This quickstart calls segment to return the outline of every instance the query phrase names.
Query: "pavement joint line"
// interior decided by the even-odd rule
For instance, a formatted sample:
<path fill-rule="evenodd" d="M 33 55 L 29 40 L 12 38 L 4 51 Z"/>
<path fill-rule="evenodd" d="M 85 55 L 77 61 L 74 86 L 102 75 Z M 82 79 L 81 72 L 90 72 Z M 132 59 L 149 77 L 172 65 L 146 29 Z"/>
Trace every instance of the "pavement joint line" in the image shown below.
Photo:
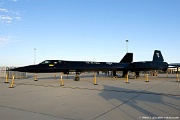
<path fill-rule="evenodd" d="M 167 80 L 161 82 L 157 84 L 146 89 L 141 91 L 142 93 L 147 94 L 161 95 L 166 96 L 180 96 L 180 95 L 169 94 L 161 93 L 156 93 L 146 92 L 146 91 L 155 87 L 166 82 L 170 80 L 171 79 L 167 79 Z"/>
<path fill-rule="evenodd" d="M 180 111 L 180 108 L 179 110 L 180 106 L 175 105 L 177 106 L 175 107 L 173 107 L 167 104 L 169 104 L 173 105 L 170 103 L 164 102 L 165 104 L 166 105 L 171 107 Z M 179 107 L 179 108 L 175 108 L 178 107 Z"/>
<path fill-rule="evenodd" d="M 132 100 L 135 98 L 136 98 L 142 94 L 144 93 L 140 93 L 131 98 L 122 103 L 107 111 L 103 113 L 92 119 L 93 120 L 95 120 L 100 117 L 116 109 L 117 108 L 118 108 L 123 105 Z"/>
<path fill-rule="evenodd" d="M 170 80 L 171 79 L 168 79 L 166 80 L 154 85 L 155 86 L 152 86 L 144 90 L 145 91 L 146 91 L 157 86 Z"/>
<path fill-rule="evenodd" d="M 141 103 L 151 107 L 157 110 L 167 114 L 171 116 L 176 116 L 174 115 L 173 115 L 167 112 L 155 107 L 144 102 L 141 102 Z M 174 109 L 179 110 L 180 110 L 180 109 L 174 107 Z"/>
<path fill-rule="evenodd" d="M 144 90 L 143 90 L 141 92 L 139 92 L 140 93 L 135 96 L 125 101 L 125 102 L 122 103 L 120 105 L 118 105 L 113 108 L 101 114 L 91 120 L 96 120 L 98 118 L 116 109 L 116 108 L 118 108 L 124 104 L 126 104 L 128 102 L 136 98 L 139 96 L 143 94 L 148 94 L 145 91 L 147 91 L 147 90 L 155 87 L 163 83 L 166 82 L 169 80 L 164 81 L 159 83 Z M 164 94 L 160 94 L 160 95 L 164 95 Z M 157 95 L 157 94 L 154 94 L 154 95 Z M 163 113 L 164 111 L 162 111 Z M 159 95 L 159 94 L 158 94 Z M 171 115 L 171 114 L 170 115 Z"/>
<path fill-rule="evenodd" d="M 40 90 L 28 91 L 23 92 L 23 93 L 27 93 L 37 91 L 47 90 L 51 89 L 56 90 L 68 89 L 81 90 L 88 90 L 93 92 L 98 91 L 106 92 L 110 94 L 114 92 L 114 93 L 118 94 L 119 93 L 132 93 L 132 96 L 128 99 L 122 101 L 119 105 L 113 104 L 113 106 L 105 111 L 101 113 L 99 113 L 99 116 L 93 116 L 93 119 L 91 120 L 99 119 L 99 117 L 100 117 L 110 112 L 110 113 L 114 111 L 115 109 L 119 109 L 123 108 L 121 106 L 125 105 L 128 103 L 138 99 L 139 96 L 146 95 L 151 95 L 155 97 L 157 97 L 153 95 L 159 95 L 163 97 L 163 96 L 172 97 L 177 97 L 178 101 L 179 99 L 180 94 L 176 92 L 175 94 L 169 94 L 165 92 L 160 93 L 154 92 L 153 93 L 152 89 L 160 87 L 162 87 L 167 84 L 165 83 L 172 80 L 169 78 L 164 78 L 163 82 L 162 80 L 155 83 L 148 85 L 149 84 L 145 84 L 145 88 L 144 86 L 143 89 L 133 89 L 136 91 L 132 91 L 126 86 L 125 88 L 121 88 L 121 86 L 120 85 L 118 89 L 109 88 L 102 88 L 104 84 L 101 84 L 100 87 L 88 86 L 75 85 L 73 88 L 73 85 L 65 86 L 60 86 L 57 84 L 52 84 L 34 83 L 29 83 L 29 81 L 27 82 L 21 83 L 18 81 L 19 82 L 15 84 L 17 88 L 21 86 L 23 88 L 29 85 L 29 87 L 34 86 L 37 88 L 40 86 Z M 18 110 L 28 112 L 50 116 L 56 117 L 57 118 L 61 118 L 61 116 L 51 114 L 44 112 L 46 113 L 42 113 L 40 110 L 39 112 L 35 110 L 28 110 L 21 108 L 5 105 L 0 105 L 0 107 L 1 107 Z M 173 104 L 166 102 L 161 104 L 165 105 L 163 106 L 168 106 L 173 108 L 177 110 L 180 110 L 178 106 L 178 105 Z M 145 102 L 140 102 L 143 104 L 151 107 L 167 114 L 166 111 L 164 111 L 157 107 L 152 105 Z M 69 120 L 73 120 L 75 119 L 66 118 Z M 88 81 L 85 82 L 93 83 L 94 82 Z M 173 116 L 172 113 L 168 113 L 170 114 L 169 115 Z M 21 94 L 19 93 L 14 93 L 17 94 Z M 177 81 L 172 81 L 175 82 Z M 110 100 L 109 102 L 111 103 Z M 177 85 L 179 85 L 178 83 Z M 115 87 L 117 88 L 117 86 Z M 24 85 L 26 86 L 23 86 Z M 43 88 L 44 87 L 46 88 Z"/>
<path fill-rule="evenodd" d="M 170 79 L 167 80 L 159 83 L 144 90 L 140 91 L 126 91 L 114 90 L 104 89 L 100 89 L 86 88 L 76 87 L 66 86 L 60 87 L 63 88 L 78 89 L 83 89 L 90 90 L 101 91 L 116 92 L 131 93 L 136 93 L 151 94 L 156 95 L 171 96 L 180 96 L 180 95 L 174 94 L 159 93 L 147 92 L 146 91 L 161 84 L 170 80 Z M 20 84 L 15 84 L 15 88 L 16 87 L 20 85 L 28 85 L 37 86 L 48 87 L 59 88 L 59 86 L 47 85 L 38 85 L 26 83 L 18 83 Z M 29 91 L 27 92 L 31 92 L 33 91 Z"/>
<path fill-rule="evenodd" d="M 117 92 L 121 93 L 119 92 L 126 93 L 135 93 L 139 94 L 137 93 L 150 94 L 157 95 L 170 96 L 180 96 L 180 95 L 170 94 L 160 93 L 146 92 L 144 92 L 148 89 L 144 90 L 135 92 L 137 91 L 127 91 L 117 90 L 103 89 L 95 89 L 87 88 L 73 87 L 67 86 L 69 87 L 62 87 L 65 88 L 78 89 L 84 89 L 88 90 L 101 91 L 113 92 Z"/>
<path fill-rule="evenodd" d="M 37 91 L 35 92 L 40 91 L 42 91 L 50 89 L 50 88 L 46 89 L 36 90 L 27 91 L 19 93 L 14 93 L 6 95 L 0 95 L 3 96 L 8 96 L 13 95 L 22 94 L 34 92 Z M 16 86 L 15 85 L 15 87 L 16 87 Z"/>
<path fill-rule="evenodd" d="M 155 85 L 144 90 L 140 91 L 129 91 L 117 90 L 103 89 L 89 88 L 77 87 L 65 86 L 59 87 L 61 86 L 46 85 L 39 85 L 31 84 L 21 83 L 18 85 L 25 85 L 40 86 L 45 87 L 60 88 L 65 88 L 74 89 L 85 90 L 100 91 L 114 92 L 118 92 L 121 93 L 119 92 L 124 93 L 136 93 L 151 94 L 156 95 L 171 96 L 180 96 L 180 95 L 172 94 L 160 93 L 146 92 L 147 90 L 152 88 L 160 84 L 162 83 L 160 83 Z"/>
<path fill-rule="evenodd" d="M 12 109 L 21 111 L 33 113 L 43 115 L 52 117 L 59 118 L 67 120 L 75 120 L 75 119 L 63 117 L 61 117 L 49 114 L 36 112 L 35 111 L 31 111 L 18 108 L 6 106 L 0 105 L 0 107 Z"/>

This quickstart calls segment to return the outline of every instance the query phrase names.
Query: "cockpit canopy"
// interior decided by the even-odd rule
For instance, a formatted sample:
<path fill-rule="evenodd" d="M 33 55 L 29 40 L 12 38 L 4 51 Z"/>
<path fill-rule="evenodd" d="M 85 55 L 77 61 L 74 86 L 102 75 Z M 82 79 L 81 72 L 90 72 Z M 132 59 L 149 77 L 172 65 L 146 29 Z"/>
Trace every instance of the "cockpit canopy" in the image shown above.
<path fill-rule="evenodd" d="M 40 63 L 38 64 L 55 64 L 63 62 L 60 60 L 46 60 Z"/>

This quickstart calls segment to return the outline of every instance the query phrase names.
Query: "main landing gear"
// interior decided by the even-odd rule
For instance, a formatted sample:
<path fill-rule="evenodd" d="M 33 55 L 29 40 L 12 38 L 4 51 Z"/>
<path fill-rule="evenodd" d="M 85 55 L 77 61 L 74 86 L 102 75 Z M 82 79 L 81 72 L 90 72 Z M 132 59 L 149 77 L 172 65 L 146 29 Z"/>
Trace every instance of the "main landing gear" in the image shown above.
<path fill-rule="evenodd" d="M 76 73 L 76 75 L 74 79 L 75 81 L 79 81 L 80 79 L 79 74 L 81 73 Z"/>
<path fill-rule="evenodd" d="M 116 71 L 113 71 L 113 78 L 118 78 L 117 73 L 116 75 Z"/>

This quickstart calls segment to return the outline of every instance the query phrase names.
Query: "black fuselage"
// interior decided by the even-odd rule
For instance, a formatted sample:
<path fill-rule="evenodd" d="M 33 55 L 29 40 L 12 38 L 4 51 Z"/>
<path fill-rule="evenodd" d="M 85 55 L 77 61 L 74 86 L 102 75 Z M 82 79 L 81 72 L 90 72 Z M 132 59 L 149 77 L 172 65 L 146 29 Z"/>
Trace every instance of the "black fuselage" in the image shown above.
<path fill-rule="evenodd" d="M 46 60 L 41 63 L 36 65 L 32 65 L 21 67 L 19 67 L 11 70 L 16 71 L 26 72 L 37 73 L 45 73 L 62 72 L 66 72 L 64 73 L 72 72 L 76 72 L 93 71 L 141 71 L 158 70 L 162 70 L 166 71 L 168 67 L 168 64 L 165 62 L 157 62 L 149 61 L 139 62 L 125 63 L 121 63 L 103 62 L 83 61 L 73 61 L 55 60 Z"/>
<path fill-rule="evenodd" d="M 55 60 L 46 60 L 41 63 L 36 65 L 32 65 L 21 67 L 19 67 L 12 70 L 15 71 L 27 72 L 36 73 L 44 73 L 61 72 L 75 72 L 92 71 L 121 71 L 125 68 L 128 67 L 129 63 L 118 63 L 106 62 L 102 62 L 84 61 L 73 61 Z"/>
<path fill-rule="evenodd" d="M 168 63 L 166 62 L 159 62 L 149 61 L 146 61 L 142 62 L 134 62 L 130 64 L 128 69 L 131 71 L 144 71 L 157 70 L 161 70 L 166 71 L 168 67 Z"/>
<path fill-rule="evenodd" d="M 13 71 L 27 72 L 38 73 L 45 73 L 60 72 L 64 72 L 66 73 L 71 72 L 75 72 L 94 71 L 123 71 L 123 73 L 127 73 L 129 71 L 142 71 L 157 70 L 161 70 L 166 71 L 168 67 L 168 63 L 164 62 L 163 55 L 162 57 L 161 51 L 155 49 L 153 59 L 152 61 L 136 62 L 132 62 L 133 60 L 133 54 L 131 53 L 126 53 L 126 54 L 119 63 L 109 62 L 103 62 L 85 61 L 74 61 L 56 60 L 46 60 L 36 65 L 32 65 L 11 69 Z"/>

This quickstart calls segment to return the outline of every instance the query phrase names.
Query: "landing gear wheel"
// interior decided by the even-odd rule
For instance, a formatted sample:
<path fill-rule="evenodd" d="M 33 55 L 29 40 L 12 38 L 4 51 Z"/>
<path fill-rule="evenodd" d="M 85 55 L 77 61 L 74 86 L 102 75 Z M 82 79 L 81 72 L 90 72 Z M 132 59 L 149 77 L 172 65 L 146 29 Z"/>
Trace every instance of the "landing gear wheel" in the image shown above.
<path fill-rule="evenodd" d="M 113 76 L 113 78 L 118 78 L 118 76 Z"/>
<path fill-rule="evenodd" d="M 74 79 L 75 81 L 79 81 L 80 79 L 79 75 L 78 77 L 77 75 Z"/>

